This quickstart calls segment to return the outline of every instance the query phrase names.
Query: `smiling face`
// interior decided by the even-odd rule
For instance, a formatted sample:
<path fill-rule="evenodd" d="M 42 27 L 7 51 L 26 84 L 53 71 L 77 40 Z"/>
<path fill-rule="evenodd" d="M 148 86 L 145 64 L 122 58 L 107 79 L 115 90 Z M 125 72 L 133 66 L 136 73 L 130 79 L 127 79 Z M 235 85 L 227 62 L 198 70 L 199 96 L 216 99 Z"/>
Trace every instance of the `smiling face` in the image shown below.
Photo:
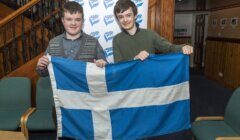
<path fill-rule="evenodd" d="M 116 13 L 117 18 L 121 27 L 128 32 L 129 32 L 136 29 L 136 26 L 135 21 L 136 15 L 134 15 L 134 13 L 131 7 L 129 9 L 121 13 Z"/>
<path fill-rule="evenodd" d="M 63 16 L 62 18 L 62 22 L 66 32 L 67 38 L 71 39 L 75 39 L 80 36 L 81 31 L 83 27 L 83 17 L 82 13 L 76 12 L 71 14 L 70 12 L 66 11 L 65 11 Z"/>

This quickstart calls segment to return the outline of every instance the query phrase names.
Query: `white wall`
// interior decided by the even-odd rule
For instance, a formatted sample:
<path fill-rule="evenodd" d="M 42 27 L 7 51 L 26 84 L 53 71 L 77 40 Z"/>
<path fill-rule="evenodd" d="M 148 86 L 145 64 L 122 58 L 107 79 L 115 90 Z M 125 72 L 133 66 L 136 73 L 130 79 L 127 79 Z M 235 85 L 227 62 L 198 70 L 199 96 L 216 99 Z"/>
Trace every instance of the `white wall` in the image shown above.
<path fill-rule="evenodd" d="M 185 29 L 188 31 L 183 35 L 179 35 L 175 34 L 175 36 L 192 36 L 192 26 L 193 14 L 175 14 L 175 22 L 174 26 L 175 24 L 175 29 Z"/>

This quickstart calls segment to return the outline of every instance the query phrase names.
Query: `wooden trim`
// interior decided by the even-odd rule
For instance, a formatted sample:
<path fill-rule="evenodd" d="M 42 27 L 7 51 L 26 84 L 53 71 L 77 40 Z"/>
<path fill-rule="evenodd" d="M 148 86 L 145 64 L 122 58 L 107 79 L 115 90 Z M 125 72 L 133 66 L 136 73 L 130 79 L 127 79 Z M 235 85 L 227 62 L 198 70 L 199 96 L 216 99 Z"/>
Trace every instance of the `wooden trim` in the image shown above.
<path fill-rule="evenodd" d="M 217 120 L 215 121 L 220 120 L 218 121 L 223 120 L 224 120 L 224 117 L 222 116 L 201 116 L 199 117 L 198 117 L 194 120 L 197 121 L 210 121 L 210 120 L 212 121 Z"/>
<path fill-rule="evenodd" d="M 208 15 L 210 11 L 211 10 L 175 10 L 174 13 L 177 14 L 188 14 L 186 13 L 194 14 L 198 14 L 199 13 Z"/>
<path fill-rule="evenodd" d="M 51 13 L 53 14 L 50 14 L 43 18 L 43 21 L 47 21 L 48 20 L 54 15 L 55 15 L 60 12 L 60 9 L 56 9 L 56 10 Z M 36 27 L 40 25 L 41 24 L 41 20 L 40 20 L 36 22 L 35 22 L 33 26 L 34 27 Z M 29 32 L 31 29 L 29 26 L 27 26 L 24 32 L 25 33 Z M 5 42 L 5 44 L 8 44 L 13 41 L 13 38 L 10 39 Z M 1 45 L 0 43 L 0 50 L 4 45 L 4 44 L 3 42 Z M 15 36 L 17 37 L 15 38 L 17 38 L 22 35 L 20 34 Z"/>
<path fill-rule="evenodd" d="M 192 38 L 192 36 L 174 36 L 174 40 L 175 39 L 188 38 Z"/>
<path fill-rule="evenodd" d="M 220 41 L 227 42 L 236 43 L 240 43 L 240 37 L 239 39 L 235 38 L 226 38 L 212 37 L 207 37 L 207 40 L 210 41 Z"/>
<path fill-rule="evenodd" d="M 158 2 L 155 0 L 150 0 L 149 2 L 149 6 L 148 7 L 150 8 L 154 6 L 156 6 L 154 5 Z"/>
<path fill-rule="evenodd" d="M 160 2 L 160 24 L 161 26 L 160 35 L 168 40 L 168 41 L 173 42 L 174 24 L 174 13 L 175 1 L 173 0 L 162 0 L 158 1 Z"/>
<path fill-rule="evenodd" d="M 240 2 L 233 4 L 224 6 L 216 7 L 204 10 L 193 10 L 195 9 L 189 10 L 176 10 L 173 12 L 178 13 L 204 13 L 217 11 L 227 9 L 240 7 Z"/>
<path fill-rule="evenodd" d="M 9 15 L 0 21 L 0 27 L 1 27 L 8 23 L 18 16 L 20 15 L 28 9 L 35 5 L 39 2 L 41 1 L 39 0 L 32 0 L 25 5 L 20 8 Z"/>
<path fill-rule="evenodd" d="M 209 9 L 211 12 L 216 11 L 227 9 L 240 7 L 240 2 L 234 4 L 223 6 L 211 8 Z"/>
<path fill-rule="evenodd" d="M 237 137 L 232 136 L 230 137 L 218 137 L 214 140 L 240 140 L 240 137 L 235 136 Z"/>
<path fill-rule="evenodd" d="M 21 130 L 23 133 L 27 140 L 29 140 L 29 134 L 27 126 L 27 122 L 29 117 L 32 113 L 36 111 L 36 108 L 34 107 L 29 108 L 22 116 L 21 119 Z"/>

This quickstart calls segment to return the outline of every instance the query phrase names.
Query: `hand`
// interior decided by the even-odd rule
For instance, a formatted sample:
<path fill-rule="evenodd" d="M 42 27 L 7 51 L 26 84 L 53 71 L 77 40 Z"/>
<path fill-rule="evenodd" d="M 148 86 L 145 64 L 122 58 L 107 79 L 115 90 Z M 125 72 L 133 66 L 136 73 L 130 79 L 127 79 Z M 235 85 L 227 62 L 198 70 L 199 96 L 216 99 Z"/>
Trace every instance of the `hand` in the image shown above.
<path fill-rule="evenodd" d="M 48 57 L 44 55 L 45 56 L 43 56 L 38 60 L 37 67 L 38 68 L 41 70 L 45 69 L 48 65 L 50 63 Z"/>
<path fill-rule="evenodd" d="M 103 68 L 107 63 L 105 60 L 101 59 L 95 60 L 94 58 L 94 62 L 96 65 L 97 66 L 101 68 Z"/>
<path fill-rule="evenodd" d="M 144 50 L 145 51 L 142 51 L 137 55 L 134 57 L 134 61 L 136 59 L 140 59 L 142 61 L 146 59 L 149 55 L 149 53 L 148 52 Z"/>
<path fill-rule="evenodd" d="M 182 50 L 183 54 L 187 54 L 188 55 L 193 53 L 193 47 L 189 45 L 186 45 L 182 47 Z"/>

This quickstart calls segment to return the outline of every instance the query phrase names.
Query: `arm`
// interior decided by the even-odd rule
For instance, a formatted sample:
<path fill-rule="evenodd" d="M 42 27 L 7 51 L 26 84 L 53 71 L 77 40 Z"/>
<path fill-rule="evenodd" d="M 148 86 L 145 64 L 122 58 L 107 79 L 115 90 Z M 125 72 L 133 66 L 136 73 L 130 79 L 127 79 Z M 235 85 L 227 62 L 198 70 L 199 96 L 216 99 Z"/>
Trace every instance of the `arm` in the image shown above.
<path fill-rule="evenodd" d="M 183 54 L 187 54 L 188 55 L 193 53 L 193 47 L 189 45 L 186 45 L 182 47 L 182 50 Z"/>
<path fill-rule="evenodd" d="M 39 76 L 44 77 L 49 75 L 47 67 L 49 63 L 48 57 L 45 55 L 43 55 L 38 61 L 37 63 L 36 70 L 39 75 Z"/>
<path fill-rule="evenodd" d="M 144 61 L 147 57 L 148 59 L 149 53 L 148 52 L 144 50 L 145 51 L 142 51 L 134 57 L 134 61 L 136 59 L 141 59 L 139 60 Z"/>
<path fill-rule="evenodd" d="M 105 58 L 104 52 L 99 42 L 97 42 L 96 46 L 97 44 L 96 49 L 97 49 L 96 52 L 96 60 L 94 60 L 94 62 L 96 65 L 97 66 L 101 68 L 105 66 L 107 63 L 106 56 Z"/>
<path fill-rule="evenodd" d="M 154 38 L 153 36 L 155 44 L 155 45 L 157 49 L 158 50 L 164 53 L 177 52 L 183 51 L 181 52 L 184 54 L 188 54 L 188 55 L 193 53 L 193 47 L 189 45 L 175 45 L 169 42 L 164 38 L 159 36 L 159 35 L 155 33 Z"/>
<path fill-rule="evenodd" d="M 163 53 L 179 52 L 180 52 L 182 47 L 184 46 L 180 45 L 175 45 L 168 41 L 164 38 L 158 35 L 157 33 L 153 32 L 153 40 L 155 48 L 159 51 Z"/>
<path fill-rule="evenodd" d="M 38 76 L 44 77 L 49 75 L 47 67 L 49 63 L 48 56 L 47 58 L 46 54 L 49 53 L 49 45 L 44 55 L 38 60 L 36 68 L 36 72 L 40 75 Z"/>
<path fill-rule="evenodd" d="M 97 40 L 96 49 L 96 59 L 99 60 L 97 59 L 102 59 L 106 61 L 106 58 L 103 50 L 102 47 L 98 41 Z"/>

